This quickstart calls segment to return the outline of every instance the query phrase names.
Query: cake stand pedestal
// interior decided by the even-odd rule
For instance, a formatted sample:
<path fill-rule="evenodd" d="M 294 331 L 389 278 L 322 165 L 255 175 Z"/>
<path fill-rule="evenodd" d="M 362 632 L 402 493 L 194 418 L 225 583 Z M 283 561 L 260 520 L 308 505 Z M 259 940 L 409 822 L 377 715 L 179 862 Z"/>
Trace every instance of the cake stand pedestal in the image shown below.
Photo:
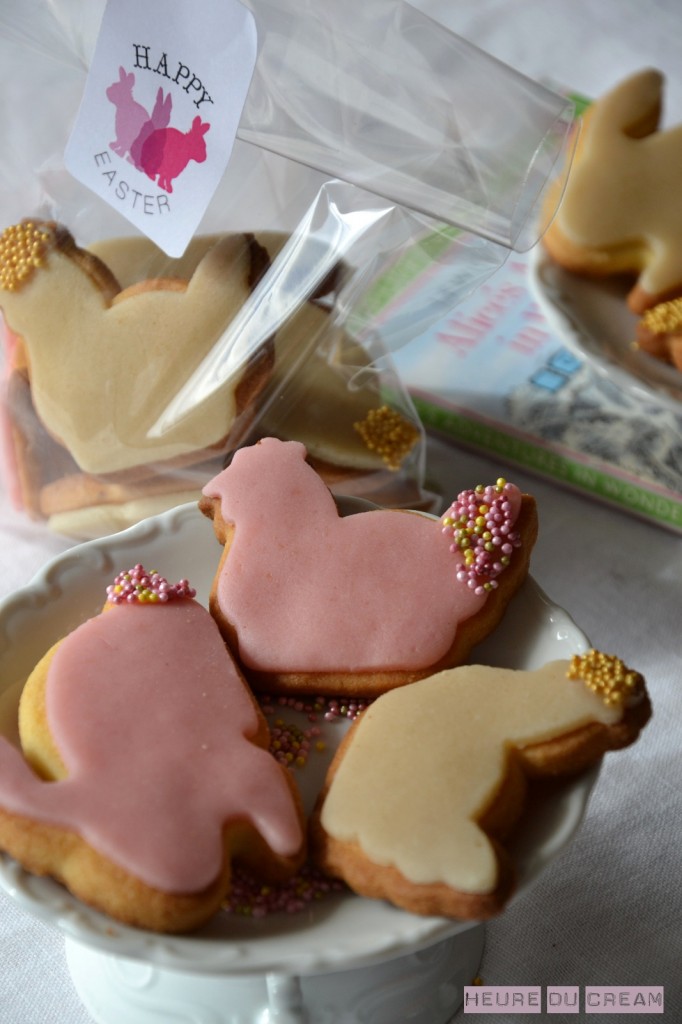
<path fill-rule="evenodd" d="M 115 956 L 66 937 L 67 965 L 79 996 L 97 1024 L 233 1024 L 396 1024 L 447 1024 L 462 1004 L 464 986 L 471 984 L 478 971 L 484 944 L 484 926 L 479 923 L 417 951 L 362 966 L 311 975 L 263 974 L 201 974 L 194 964 L 192 971 L 169 969 L 144 961 Z"/>

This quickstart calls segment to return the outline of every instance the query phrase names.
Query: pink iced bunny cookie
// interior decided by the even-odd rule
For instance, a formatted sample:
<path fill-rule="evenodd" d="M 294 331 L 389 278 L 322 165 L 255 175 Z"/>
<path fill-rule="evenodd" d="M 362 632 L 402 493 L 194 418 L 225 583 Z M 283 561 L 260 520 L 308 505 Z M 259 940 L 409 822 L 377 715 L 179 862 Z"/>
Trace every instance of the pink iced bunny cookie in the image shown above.
<path fill-rule="evenodd" d="M 53 875 L 84 901 L 129 924 L 160 931 L 183 931 L 201 924 L 218 909 L 229 890 L 233 857 L 267 880 L 292 875 L 304 857 L 304 835 L 299 800 L 288 772 L 269 752 L 266 722 L 235 666 L 209 613 L 195 600 L 186 580 L 174 585 L 139 565 L 115 579 L 104 612 L 84 623 L 45 654 L 24 687 L 19 714 L 23 754 L 3 738 L 0 742 L 0 846 L 33 873 Z"/>
<path fill-rule="evenodd" d="M 376 510 L 341 518 L 329 489 L 306 461 L 304 445 L 267 438 L 236 453 L 229 467 L 206 485 L 200 507 L 213 520 L 216 535 L 225 548 L 214 581 L 210 601 L 211 610 L 253 687 L 280 692 L 374 695 L 466 660 L 473 646 L 498 624 L 511 598 L 525 578 L 538 526 L 534 500 L 506 481 L 462 493 L 442 520 L 400 510 Z"/>

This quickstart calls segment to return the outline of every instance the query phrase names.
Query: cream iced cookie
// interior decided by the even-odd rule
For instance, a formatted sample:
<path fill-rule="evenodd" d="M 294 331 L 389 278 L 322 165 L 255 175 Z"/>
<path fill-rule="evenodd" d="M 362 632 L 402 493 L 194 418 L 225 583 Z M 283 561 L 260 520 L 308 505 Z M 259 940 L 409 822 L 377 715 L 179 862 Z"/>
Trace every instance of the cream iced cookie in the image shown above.
<path fill-rule="evenodd" d="M 232 860 L 245 864 L 263 879 L 278 879 L 293 873 L 303 862 L 305 842 L 300 801 L 290 774 L 268 751 L 269 732 L 264 718 L 229 654 L 210 615 L 195 599 L 186 580 L 174 585 L 138 566 L 118 576 L 109 589 L 106 609 L 71 632 L 42 658 L 23 689 L 18 718 L 22 751 L 0 738 L 0 847 L 34 873 L 54 876 L 85 902 L 128 924 L 165 932 L 186 931 L 204 922 L 219 908 L 230 888 Z"/>
<path fill-rule="evenodd" d="M 272 337 L 253 339 L 234 356 L 224 353 L 225 333 L 270 265 L 267 249 L 250 234 L 195 238 L 182 259 L 170 260 L 146 239 L 120 238 L 83 250 L 63 226 L 43 221 L 25 221 L 6 229 L 0 238 L 0 309 L 3 313 L 6 357 L 3 430 L 10 482 L 18 506 L 73 536 L 96 535 L 99 522 L 113 520 L 129 526 L 136 509 L 151 499 L 167 509 L 188 493 L 195 501 L 205 480 L 221 466 L 231 437 L 241 437 L 255 416 L 257 399 L 270 379 L 274 358 Z M 279 236 L 267 235 L 275 247 L 282 245 Z"/>
<path fill-rule="evenodd" d="M 449 670 L 381 696 L 366 709 L 349 730 L 333 760 L 312 823 L 311 837 L 314 857 L 319 866 L 363 896 L 386 899 L 403 908 L 421 914 L 481 920 L 501 911 L 514 889 L 515 869 L 506 841 L 525 806 L 530 778 L 570 776 L 597 762 L 606 751 L 632 744 L 651 713 L 643 678 L 614 657 L 593 651 L 566 661 L 557 661 L 531 672 L 473 665 Z"/>
<path fill-rule="evenodd" d="M 65 228 L 48 222 L 25 222 L 6 229 L 0 240 L 0 303 L 6 323 L 23 344 L 36 414 L 51 436 L 66 448 L 82 471 L 92 474 L 121 472 L 150 463 L 192 459 L 225 441 L 235 421 L 268 374 L 272 357 L 260 351 L 231 370 L 211 375 L 210 388 L 201 380 L 203 363 L 215 349 L 225 329 L 248 298 L 257 242 L 247 236 L 225 236 L 208 249 L 188 281 L 175 277 L 147 279 L 122 290 L 104 262 L 78 246 Z M 187 396 L 176 416 L 167 412 L 181 393 Z M 193 380 L 197 391 L 187 390 Z"/>
<path fill-rule="evenodd" d="M 666 130 L 659 128 L 664 78 L 656 69 L 647 69 L 629 77 L 591 105 L 586 112 L 566 190 L 554 220 L 544 237 L 544 244 L 557 263 L 571 271 L 599 277 L 627 274 L 637 279 L 627 299 L 631 310 L 638 314 L 654 304 L 679 294 L 682 289 L 682 191 L 679 186 L 679 170 L 682 160 L 682 124 Z M 550 198 L 553 207 L 559 196 Z"/>
<path fill-rule="evenodd" d="M 505 481 L 461 493 L 442 520 L 402 510 L 376 510 L 342 518 L 325 483 L 306 462 L 303 444 L 267 438 L 236 453 L 230 465 L 205 486 L 200 508 L 211 518 L 223 551 L 210 594 L 210 609 L 252 686 L 266 691 L 374 695 L 466 660 L 475 645 L 494 629 L 526 575 L 537 528 L 535 501 Z"/>

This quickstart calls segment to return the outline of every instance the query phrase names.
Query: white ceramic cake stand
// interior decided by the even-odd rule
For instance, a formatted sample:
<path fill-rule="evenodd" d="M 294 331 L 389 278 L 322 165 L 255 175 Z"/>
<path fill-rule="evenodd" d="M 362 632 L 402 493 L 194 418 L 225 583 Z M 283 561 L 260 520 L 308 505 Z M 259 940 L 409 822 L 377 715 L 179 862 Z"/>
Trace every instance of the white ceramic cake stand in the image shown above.
<path fill-rule="evenodd" d="M 447 1024 L 462 1002 L 463 989 L 477 974 L 484 942 L 484 925 L 411 915 L 383 903 L 345 894 L 330 895 L 299 914 L 274 914 L 260 920 L 221 913 L 192 936 L 162 936 L 122 926 L 77 901 L 56 882 L 27 874 L 10 858 L 0 855 L 0 885 L 20 906 L 61 930 L 65 937 L 67 962 L 78 993 L 97 1024 L 306 1024 Z M 140 562 L 173 580 L 187 577 L 205 602 L 219 555 L 211 524 L 190 504 L 140 524 L 116 536 L 80 545 L 54 560 L 25 588 L 0 606 L 0 729 L 15 741 L 18 698 L 25 679 L 47 647 L 102 608 L 104 589 L 119 571 Z M 588 642 L 567 614 L 552 604 L 532 580 L 526 582 L 493 636 L 475 651 L 480 662 L 528 669 L 587 650 Z M 583 819 L 596 771 L 556 791 L 533 818 L 516 853 L 520 871 L 518 900 L 572 837 Z M 305 804 L 310 808 L 333 748 L 333 742 L 319 761 L 311 759 L 299 780 Z"/>

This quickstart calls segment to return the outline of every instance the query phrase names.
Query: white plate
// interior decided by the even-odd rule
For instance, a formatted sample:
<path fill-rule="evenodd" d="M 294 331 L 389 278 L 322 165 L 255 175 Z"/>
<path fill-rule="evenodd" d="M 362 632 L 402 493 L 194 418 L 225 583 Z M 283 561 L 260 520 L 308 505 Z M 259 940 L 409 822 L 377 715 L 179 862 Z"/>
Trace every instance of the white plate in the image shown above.
<path fill-rule="evenodd" d="M 678 414 L 682 413 L 682 373 L 675 368 L 637 349 L 633 344 L 636 334 L 637 318 L 626 305 L 627 288 L 622 282 L 590 279 L 562 270 L 539 244 L 530 256 L 530 282 L 536 299 L 551 326 L 574 350 L 588 358 L 594 367 L 629 394 L 643 401 L 655 400 L 664 404 Z"/>
<path fill-rule="evenodd" d="M 204 975 L 262 973 L 307 974 L 360 966 L 426 947 L 471 925 L 408 914 L 379 901 L 370 901 L 350 895 L 330 896 L 298 915 L 276 915 L 260 920 L 217 914 L 210 924 L 188 937 L 161 936 L 122 926 L 81 904 L 54 881 L 29 875 L 7 856 L 0 856 L 0 884 L 23 908 L 59 927 L 69 939 L 117 957 L 140 959 L 163 968 L 197 971 Z M 47 647 L 101 608 L 105 587 L 119 571 L 141 561 L 172 580 L 187 577 L 196 588 L 198 599 L 205 604 L 220 552 L 211 524 L 191 503 L 144 522 L 111 538 L 85 543 L 54 559 L 28 586 L 0 605 L 0 726 L 8 735 L 16 731 L 16 704 L 25 679 Z M 550 602 L 530 578 L 509 608 L 501 627 L 475 652 L 479 661 L 519 668 L 535 668 L 554 658 L 566 658 L 589 647 L 587 640 L 567 614 Z M 583 818 L 596 770 L 561 790 L 547 805 L 520 849 L 521 877 L 519 897 L 571 838 Z"/>

